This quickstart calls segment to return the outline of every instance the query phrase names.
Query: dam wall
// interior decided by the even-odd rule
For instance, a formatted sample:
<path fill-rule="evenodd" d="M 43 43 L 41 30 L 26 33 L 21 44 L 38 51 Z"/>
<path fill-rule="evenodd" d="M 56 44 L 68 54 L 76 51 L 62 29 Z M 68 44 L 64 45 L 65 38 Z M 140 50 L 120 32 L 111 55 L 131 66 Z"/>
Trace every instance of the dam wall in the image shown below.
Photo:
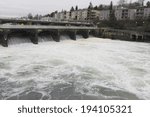
<path fill-rule="evenodd" d="M 89 35 L 92 35 L 98 37 L 99 35 L 99 29 L 95 27 L 90 27 L 82 26 L 84 27 L 76 26 L 39 26 L 31 25 L 27 26 L 27 25 L 22 26 L 18 25 L 13 25 L 9 26 L 0 26 L 0 44 L 4 47 L 8 47 L 9 43 L 9 41 L 12 35 L 17 34 L 21 34 L 29 37 L 31 42 L 34 44 L 38 44 L 39 41 L 38 40 L 39 35 L 42 33 L 44 34 L 45 33 L 50 34 L 54 41 L 59 42 L 61 41 L 60 38 L 61 35 L 65 34 L 69 36 L 70 38 L 71 39 L 75 41 L 76 39 L 76 35 L 82 35 L 85 39 L 89 37 Z"/>

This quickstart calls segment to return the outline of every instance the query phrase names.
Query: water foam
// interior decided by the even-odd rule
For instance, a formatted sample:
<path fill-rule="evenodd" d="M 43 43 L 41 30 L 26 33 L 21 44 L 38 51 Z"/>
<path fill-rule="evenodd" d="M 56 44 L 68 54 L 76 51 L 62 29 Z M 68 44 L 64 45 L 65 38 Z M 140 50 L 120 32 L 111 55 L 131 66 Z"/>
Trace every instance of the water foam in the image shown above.
<path fill-rule="evenodd" d="M 76 41 L 69 40 L 65 40 L 65 36 L 61 37 L 63 41 L 59 43 L 52 41 L 50 42 L 40 43 L 40 45 L 24 44 L 16 45 L 12 45 L 8 48 L 4 48 L 0 47 L 1 52 L 0 57 L 1 62 L 0 63 L 1 68 L 0 73 L 0 78 L 5 78 L 5 83 L 8 84 L 8 87 L 4 89 L 3 95 L 8 96 L 12 96 L 22 92 L 26 90 L 34 89 L 44 93 L 43 90 L 46 89 L 51 91 L 55 85 L 62 84 L 73 84 L 75 87 L 75 91 L 84 94 L 99 96 L 103 96 L 102 88 L 106 93 L 110 89 L 115 92 L 120 96 L 121 95 L 120 91 L 124 91 L 124 94 L 128 95 L 127 91 L 136 95 L 141 99 L 150 99 L 150 61 L 150 48 L 149 44 L 145 43 L 128 42 L 120 41 L 115 41 L 107 39 L 101 39 L 92 37 L 86 40 L 80 37 L 80 39 Z M 108 100 L 111 96 L 104 95 Z M 13 82 L 17 86 L 12 87 Z"/>

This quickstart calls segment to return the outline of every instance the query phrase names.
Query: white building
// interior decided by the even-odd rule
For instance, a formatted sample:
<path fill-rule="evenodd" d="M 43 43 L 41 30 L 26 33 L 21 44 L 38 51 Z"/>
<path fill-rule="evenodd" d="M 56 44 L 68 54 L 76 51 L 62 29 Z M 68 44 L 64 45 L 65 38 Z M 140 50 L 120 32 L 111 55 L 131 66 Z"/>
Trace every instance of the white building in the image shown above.
<path fill-rule="evenodd" d="M 144 18 L 148 18 L 150 15 L 150 8 L 144 8 Z"/>
<path fill-rule="evenodd" d="M 77 13 L 77 20 L 82 20 L 82 10 L 78 10 Z"/>
<path fill-rule="evenodd" d="M 143 19 L 144 17 L 144 8 L 142 7 L 137 9 L 136 10 L 136 16 L 135 14 L 136 19 Z"/>
<path fill-rule="evenodd" d="M 116 9 L 115 12 L 115 16 L 117 20 L 122 20 L 122 9 Z"/>
<path fill-rule="evenodd" d="M 81 9 L 83 10 L 78 10 L 77 17 L 78 20 L 83 21 L 87 20 L 88 12 L 88 10 L 86 9 Z"/>
<path fill-rule="evenodd" d="M 88 10 L 87 20 L 92 20 L 99 19 L 100 14 L 100 10 Z"/>
<path fill-rule="evenodd" d="M 101 10 L 100 12 L 99 19 L 102 20 L 109 20 L 110 12 L 110 10 Z"/>
<path fill-rule="evenodd" d="M 128 14 L 129 19 L 131 20 L 135 20 L 136 10 L 137 9 L 128 9 L 129 13 Z"/>
<path fill-rule="evenodd" d="M 55 19 L 52 17 L 42 17 L 41 20 L 44 21 L 53 21 Z"/>
<path fill-rule="evenodd" d="M 66 12 L 66 20 L 70 20 L 71 16 L 71 12 Z"/>
<path fill-rule="evenodd" d="M 78 14 L 78 11 L 72 11 L 71 14 L 71 20 L 77 20 L 78 18 L 77 19 Z"/>
<path fill-rule="evenodd" d="M 115 11 L 115 15 L 117 20 L 134 20 L 135 19 L 136 9 L 116 9 Z"/>
<path fill-rule="evenodd" d="M 56 13 L 54 17 L 55 19 L 55 20 L 59 21 L 64 20 L 64 12 L 60 12 Z"/>

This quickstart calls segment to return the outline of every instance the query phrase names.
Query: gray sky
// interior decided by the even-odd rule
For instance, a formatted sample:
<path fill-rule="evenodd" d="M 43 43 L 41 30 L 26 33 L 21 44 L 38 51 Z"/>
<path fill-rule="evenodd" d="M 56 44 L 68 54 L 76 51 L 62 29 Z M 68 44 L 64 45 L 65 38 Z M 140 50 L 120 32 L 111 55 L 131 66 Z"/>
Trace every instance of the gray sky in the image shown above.
<path fill-rule="evenodd" d="M 91 3 L 92 1 L 93 5 L 106 4 L 110 4 L 110 1 L 113 1 L 115 5 L 116 2 L 120 0 L 0 0 L 0 17 L 15 16 L 24 16 L 28 14 L 30 11 L 33 14 L 46 14 L 56 10 L 61 11 L 63 9 L 68 10 L 72 7 L 70 6 L 74 6 L 78 5 L 80 9 L 81 8 L 86 8 L 89 4 L 90 1 Z M 133 1 L 135 1 L 136 0 L 131 0 Z"/>

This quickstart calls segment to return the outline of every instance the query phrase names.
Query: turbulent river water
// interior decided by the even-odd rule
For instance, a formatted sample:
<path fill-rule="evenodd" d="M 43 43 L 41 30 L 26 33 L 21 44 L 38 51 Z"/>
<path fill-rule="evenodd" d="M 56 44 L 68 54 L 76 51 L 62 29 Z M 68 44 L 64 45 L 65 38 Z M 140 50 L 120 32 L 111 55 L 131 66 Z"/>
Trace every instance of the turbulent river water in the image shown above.
<path fill-rule="evenodd" d="M 67 36 L 63 36 L 60 43 L 55 42 L 43 37 L 39 39 L 39 45 L 33 45 L 28 39 L 12 38 L 9 42 L 9 47 L 7 48 L 0 46 L 0 100 L 7 99 L 15 100 L 17 99 L 24 100 L 28 99 L 59 100 L 86 100 L 90 100 L 121 99 L 146 99 L 150 99 L 150 44 L 148 43 L 131 42 L 97 38 L 91 37 L 88 39 L 84 39 L 78 35 L 77 41 L 72 41 Z"/>

